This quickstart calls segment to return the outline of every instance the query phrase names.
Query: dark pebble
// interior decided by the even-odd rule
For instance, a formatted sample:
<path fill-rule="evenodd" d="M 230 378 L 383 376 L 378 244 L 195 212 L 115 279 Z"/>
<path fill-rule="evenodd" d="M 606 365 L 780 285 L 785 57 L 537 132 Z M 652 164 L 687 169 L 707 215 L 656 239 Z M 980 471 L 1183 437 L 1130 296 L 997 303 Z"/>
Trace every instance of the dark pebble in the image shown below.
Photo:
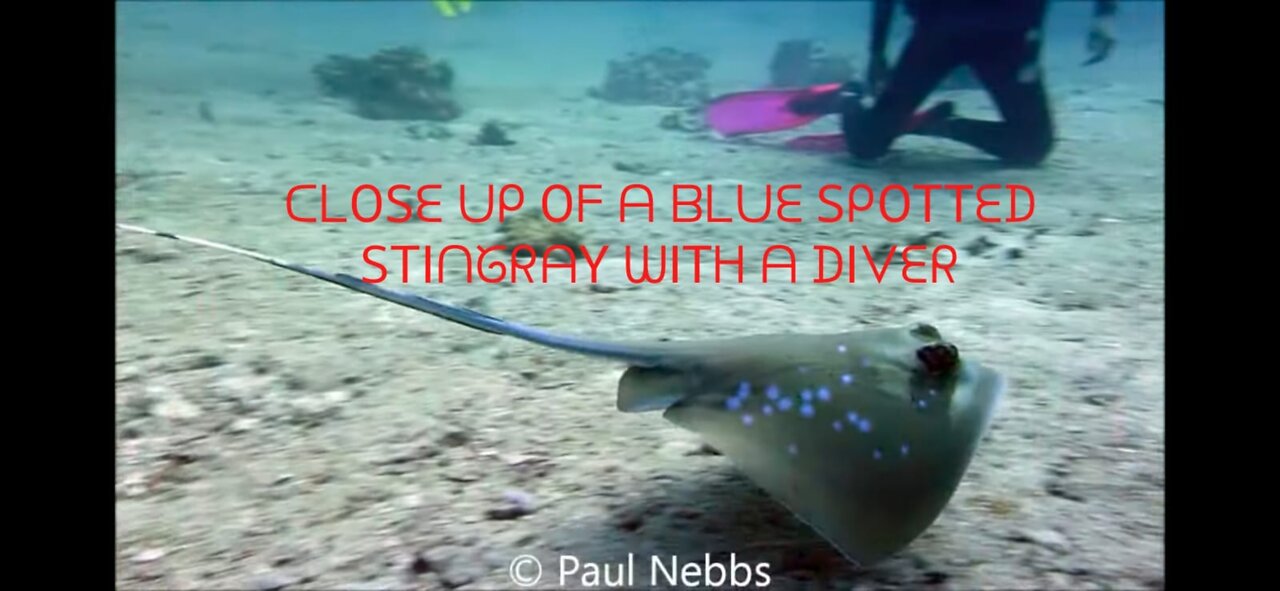
<path fill-rule="evenodd" d="M 470 436 L 467 432 L 460 430 L 451 430 L 440 438 L 440 444 L 447 447 L 459 447 L 465 445 L 470 442 Z"/>
<path fill-rule="evenodd" d="M 209 369 L 223 365 L 227 362 L 219 355 L 215 353 L 204 353 L 195 357 L 187 364 L 186 369 L 191 370 Z"/>
<path fill-rule="evenodd" d="M 939 571 L 929 571 L 924 573 L 923 581 L 927 584 L 935 585 L 944 583 L 949 578 L 949 574 Z"/>
<path fill-rule="evenodd" d="M 1087 499 L 1081 494 L 1071 489 L 1067 483 L 1059 480 L 1053 480 L 1046 484 L 1045 490 L 1049 495 L 1060 498 L 1077 502 L 1086 502 Z"/>
<path fill-rule="evenodd" d="M 1117 394 L 1092 394 L 1084 396 L 1084 400 L 1090 404 L 1103 407 L 1109 406 L 1119 398 Z"/>
<path fill-rule="evenodd" d="M 656 172 L 653 168 L 641 163 L 615 162 L 613 165 L 614 169 L 619 171 L 640 174 L 653 174 Z"/>
<path fill-rule="evenodd" d="M 977 256 L 979 256 L 998 245 L 984 236 L 980 236 L 969 242 L 965 247 L 966 250 Z"/>
<path fill-rule="evenodd" d="M 632 532 L 638 531 L 643 525 L 643 517 L 639 515 L 629 515 L 623 517 L 617 521 L 617 527 L 623 531 Z"/>
<path fill-rule="evenodd" d="M 490 509 L 486 511 L 486 517 L 495 520 L 512 520 L 533 513 L 535 509 L 532 496 L 527 493 L 516 491 L 509 491 L 503 495 L 501 505 Z"/>
<path fill-rule="evenodd" d="M 164 251 L 158 251 L 146 249 L 135 249 L 127 252 L 137 261 L 144 264 L 150 264 L 162 262 L 178 258 L 175 253 Z"/>
<path fill-rule="evenodd" d="M 270 573 L 253 578 L 252 587 L 255 591 L 281 591 L 296 583 L 296 579 L 279 573 Z"/>

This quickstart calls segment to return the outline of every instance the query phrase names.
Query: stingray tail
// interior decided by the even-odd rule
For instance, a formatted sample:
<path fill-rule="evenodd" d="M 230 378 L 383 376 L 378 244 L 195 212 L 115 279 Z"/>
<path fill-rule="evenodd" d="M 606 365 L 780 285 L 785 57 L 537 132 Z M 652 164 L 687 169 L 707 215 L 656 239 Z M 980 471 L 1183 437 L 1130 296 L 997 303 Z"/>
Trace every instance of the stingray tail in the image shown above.
<path fill-rule="evenodd" d="M 175 240 L 231 253 L 341 286 L 345 288 L 391 302 L 484 332 L 514 337 L 537 344 L 575 353 L 619 360 L 633 365 L 650 366 L 662 364 L 662 355 L 642 346 L 587 339 L 547 331 L 493 317 L 474 310 L 405 292 L 384 288 L 347 274 L 330 272 L 287 261 L 256 252 L 221 243 L 159 231 L 133 225 L 116 223 L 116 229 Z"/>

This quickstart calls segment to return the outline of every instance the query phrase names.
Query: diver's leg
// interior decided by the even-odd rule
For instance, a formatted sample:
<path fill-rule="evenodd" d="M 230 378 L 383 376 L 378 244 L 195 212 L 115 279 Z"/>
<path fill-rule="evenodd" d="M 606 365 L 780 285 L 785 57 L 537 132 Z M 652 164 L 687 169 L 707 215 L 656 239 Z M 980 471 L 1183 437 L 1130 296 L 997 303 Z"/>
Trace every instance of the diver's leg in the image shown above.
<path fill-rule="evenodd" d="M 918 107 L 941 82 L 948 73 L 960 63 L 960 57 L 947 41 L 947 37 L 916 30 L 907 44 L 890 74 L 889 80 L 870 108 L 863 108 L 857 96 L 845 101 L 842 114 L 842 128 L 849 151 L 855 158 L 869 160 L 883 156 L 897 137 L 906 132 Z"/>
<path fill-rule="evenodd" d="M 996 36 L 986 36 L 975 40 L 969 48 L 969 65 L 991 95 L 1004 121 L 986 121 L 952 117 L 932 124 L 921 133 L 949 138 L 975 147 L 1014 165 L 1033 166 L 1043 161 L 1051 151 L 1054 141 L 1053 123 L 1040 61 L 1041 31 L 1033 31 Z"/>

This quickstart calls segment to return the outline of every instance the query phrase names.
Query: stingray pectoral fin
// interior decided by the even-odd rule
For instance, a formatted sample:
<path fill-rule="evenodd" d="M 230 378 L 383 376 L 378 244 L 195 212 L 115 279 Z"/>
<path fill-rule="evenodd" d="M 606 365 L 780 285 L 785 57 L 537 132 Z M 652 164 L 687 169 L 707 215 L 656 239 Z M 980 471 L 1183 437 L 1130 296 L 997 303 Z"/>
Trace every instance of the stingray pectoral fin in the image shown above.
<path fill-rule="evenodd" d="M 888 453 L 897 451 L 886 446 L 877 457 L 877 444 L 848 426 L 837 432 L 821 423 L 784 425 L 784 420 L 796 421 L 797 417 L 754 416 L 749 426 L 740 418 L 705 407 L 677 404 L 663 415 L 674 423 L 700 434 L 706 443 L 723 453 L 754 483 L 856 564 L 866 567 L 902 549 L 928 527 L 948 501 L 953 485 L 937 480 L 927 467 L 910 467 Z M 876 428 L 892 429 L 894 425 L 884 422 Z"/>
<path fill-rule="evenodd" d="M 724 454 L 752 481 L 856 563 L 865 566 L 888 557 L 910 544 L 936 520 L 954 493 L 988 425 L 1005 383 L 999 374 L 973 363 L 964 364 L 957 379 L 936 382 L 937 389 L 923 392 L 928 404 L 914 404 L 908 393 L 913 382 L 877 376 L 874 358 L 871 367 L 848 385 L 832 388 L 829 402 L 785 410 L 768 397 L 752 396 L 727 406 L 723 395 L 710 391 L 682 399 L 663 414 L 666 419 L 701 436 L 710 445 Z M 891 377 L 890 366 L 885 365 L 879 375 Z M 779 400 L 791 393 L 784 387 Z"/>
<path fill-rule="evenodd" d="M 690 395 L 690 374 L 685 371 L 663 367 L 652 367 L 632 366 L 625 371 L 619 382 L 617 401 L 617 409 L 623 412 L 643 412 L 665 410 Z"/>

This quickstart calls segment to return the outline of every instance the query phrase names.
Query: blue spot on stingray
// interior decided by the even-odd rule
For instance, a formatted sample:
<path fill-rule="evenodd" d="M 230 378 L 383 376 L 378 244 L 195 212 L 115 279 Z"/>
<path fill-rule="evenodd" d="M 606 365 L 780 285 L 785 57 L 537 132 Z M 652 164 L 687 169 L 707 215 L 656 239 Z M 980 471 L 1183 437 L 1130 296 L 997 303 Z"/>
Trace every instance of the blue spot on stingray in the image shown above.
<path fill-rule="evenodd" d="M 902 456 L 907 456 L 909 452 L 909 448 L 908 444 L 902 444 L 900 450 Z"/>
<path fill-rule="evenodd" d="M 936 389 L 931 388 L 928 392 L 931 397 L 936 397 L 938 393 Z"/>
<path fill-rule="evenodd" d="M 802 400 L 806 401 L 811 401 L 813 396 L 811 390 L 806 389 L 801 392 L 800 396 L 801 396 Z"/>
<path fill-rule="evenodd" d="M 796 444 L 792 443 L 788 445 L 788 452 L 792 455 L 796 455 L 798 452 L 798 448 Z"/>
<path fill-rule="evenodd" d="M 846 417 L 849 423 L 856 426 L 858 422 L 859 418 L 858 414 L 852 411 L 846 412 Z"/>
<path fill-rule="evenodd" d="M 842 354 L 847 352 L 847 348 L 845 344 L 840 344 L 838 345 L 837 346 L 837 351 Z"/>
<path fill-rule="evenodd" d="M 834 430 L 837 431 L 842 431 L 843 427 L 843 423 L 841 421 L 837 420 L 832 423 L 832 425 Z"/>
<path fill-rule="evenodd" d="M 860 361 L 862 367 L 869 367 L 871 363 L 871 361 L 868 356 L 863 356 Z"/>
<path fill-rule="evenodd" d="M 779 388 L 775 385 L 769 385 L 766 389 L 765 393 L 767 398 L 771 400 L 775 400 L 779 395 Z"/>
<path fill-rule="evenodd" d="M 779 410 L 785 412 L 789 410 L 793 404 L 791 399 L 788 396 L 779 400 L 777 404 Z"/>
<path fill-rule="evenodd" d="M 742 414 L 742 421 L 745 426 L 751 426 L 754 421 L 754 417 L 750 414 Z"/>
<path fill-rule="evenodd" d="M 883 455 L 880 449 L 876 448 L 873 452 L 873 459 L 878 460 L 882 459 Z"/>
<path fill-rule="evenodd" d="M 872 427 L 871 423 L 867 418 L 863 418 L 859 420 L 858 425 L 859 429 L 864 433 L 870 432 Z"/>
<path fill-rule="evenodd" d="M 749 382 L 743 381 L 739 384 L 737 392 L 737 396 L 741 398 L 746 398 L 750 393 L 751 386 Z"/>
<path fill-rule="evenodd" d="M 773 414 L 773 408 L 771 405 L 765 404 L 762 409 L 763 414 L 767 416 Z"/>
<path fill-rule="evenodd" d="M 735 411 L 740 408 L 742 403 L 741 399 L 735 397 L 731 397 L 726 399 L 726 408 L 731 411 Z"/>
<path fill-rule="evenodd" d="M 922 399 L 916 401 L 916 406 L 920 409 L 925 409 L 927 406 L 927 401 Z"/>
<path fill-rule="evenodd" d="M 801 415 L 807 418 L 812 418 L 814 415 L 814 409 L 812 405 L 808 403 L 801 404 L 800 411 Z"/>
<path fill-rule="evenodd" d="M 822 386 L 817 391 L 817 395 L 818 399 L 824 402 L 829 401 L 831 397 L 831 393 L 829 388 Z"/>
<path fill-rule="evenodd" d="M 851 384 L 854 380 L 853 374 L 848 373 L 841 375 L 841 380 L 842 384 L 847 385 Z"/>

